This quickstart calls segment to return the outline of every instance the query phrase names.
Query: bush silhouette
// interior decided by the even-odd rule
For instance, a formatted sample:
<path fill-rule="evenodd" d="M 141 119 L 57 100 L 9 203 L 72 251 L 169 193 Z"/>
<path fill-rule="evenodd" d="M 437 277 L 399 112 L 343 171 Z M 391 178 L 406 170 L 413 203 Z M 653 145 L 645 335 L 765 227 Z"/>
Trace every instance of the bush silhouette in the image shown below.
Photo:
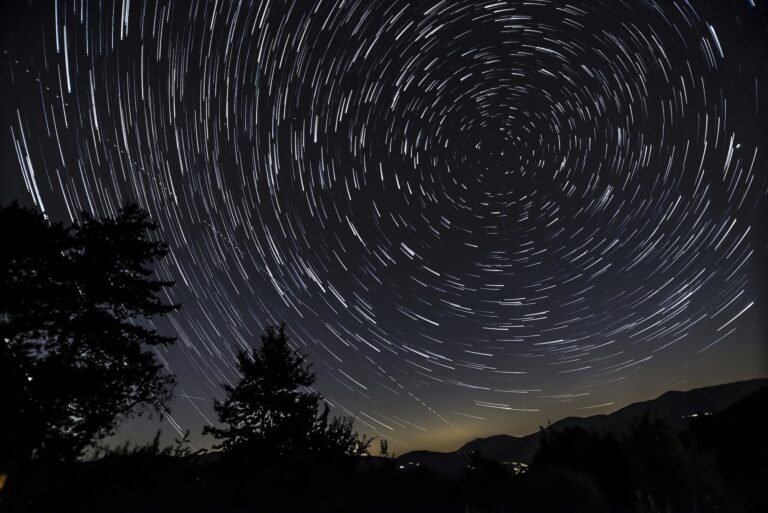
<path fill-rule="evenodd" d="M 623 442 L 625 449 L 631 460 L 631 465 L 624 471 L 632 476 L 636 487 L 641 496 L 646 496 L 658 507 L 665 510 L 684 511 L 692 509 L 690 502 L 693 488 L 693 475 L 691 475 L 689 457 L 677 435 L 664 420 L 657 418 L 647 413 L 633 420 Z"/>
<path fill-rule="evenodd" d="M 541 445 L 534 457 L 530 469 L 531 473 L 544 472 L 550 469 L 566 469 L 591 477 L 603 496 L 612 504 L 620 505 L 620 509 L 627 509 L 635 500 L 635 487 L 632 477 L 628 472 L 630 468 L 630 460 L 624 448 L 618 440 L 609 434 L 601 434 L 578 427 L 571 427 L 557 431 L 549 427 L 542 430 Z"/>
<path fill-rule="evenodd" d="M 705 483 L 705 491 L 716 492 L 714 499 L 718 502 L 727 502 L 733 511 L 768 511 L 768 495 L 765 490 L 765 484 L 768 480 L 768 446 L 765 442 L 765 431 L 768 424 L 768 412 L 765 407 L 768 402 L 768 386 L 763 388 L 743 398 L 722 411 L 708 416 L 700 416 L 680 435 L 688 447 L 697 454 L 709 456 L 711 465 L 716 469 L 720 481 L 714 483 L 710 482 Z"/>
<path fill-rule="evenodd" d="M 519 503 L 515 510 L 524 513 L 600 513 L 609 511 L 605 500 L 591 477 L 566 468 L 549 468 L 527 477 L 521 495 L 517 499 Z"/>

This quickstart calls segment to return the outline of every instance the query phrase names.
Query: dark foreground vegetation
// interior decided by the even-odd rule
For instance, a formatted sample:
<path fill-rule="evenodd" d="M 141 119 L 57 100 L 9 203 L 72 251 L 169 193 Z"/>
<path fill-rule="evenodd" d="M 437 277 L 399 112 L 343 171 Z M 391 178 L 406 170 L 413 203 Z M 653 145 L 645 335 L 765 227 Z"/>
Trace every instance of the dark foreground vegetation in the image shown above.
<path fill-rule="evenodd" d="M 354 432 L 352 418 L 333 417 L 321 396 L 310 389 L 316 379 L 304 357 L 292 348 L 284 326 L 266 328 L 259 343 L 237 355 L 241 381 L 224 387 L 226 399 L 213 405 L 220 424 L 207 430 L 217 441 L 214 451 L 192 453 L 185 438 L 170 447 L 160 447 L 159 436 L 149 445 L 99 449 L 100 442 L 134 414 L 167 412 L 174 383 L 149 349 L 174 343 L 172 338 L 158 335 L 147 321 L 179 308 L 167 299 L 172 280 L 157 277 L 152 266 L 164 258 L 169 249 L 151 236 L 155 226 L 141 209 L 130 205 L 108 220 L 86 216 L 70 227 L 49 223 L 33 212 L 14 205 L 0 209 L 0 225 L 10 244 L 2 254 L 0 312 L 0 511 L 101 512 L 390 512 L 658 512 L 768 512 L 768 444 L 764 443 L 768 389 L 764 388 L 711 415 L 697 417 L 680 431 L 650 413 L 635 419 L 619 435 L 576 428 L 542 428 L 540 446 L 526 471 L 468 452 L 463 474 L 451 478 L 425 466 L 403 465 L 388 455 L 385 441 L 380 441 L 380 456 L 368 455 L 372 441 Z"/>
<path fill-rule="evenodd" d="M 664 422 L 647 416 L 636 420 L 626 436 L 620 438 L 576 428 L 542 433 L 542 445 L 526 473 L 515 475 L 503 464 L 471 454 L 462 478 L 447 478 L 423 466 L 401 468 L 396 459 L 377 457 L 291 455 L 276 460 L 259 453 L 214 453 L 193 455 L 185 452 L 182 440 L 177 447 L 162 449 L 156 443 L 141 447 L 115 449 L 93 461 L 33 465 L 5 509 L 17 511 L 231 512 L 262 511 L 308 512 L 583 512 L 768 512 L 768 478 L 766 445 L 762 440 L 766 425 L 767 389 L 763 389 L 721 412 L 694 420 L 687 429 L 678 433 L 666 428 Z"/>

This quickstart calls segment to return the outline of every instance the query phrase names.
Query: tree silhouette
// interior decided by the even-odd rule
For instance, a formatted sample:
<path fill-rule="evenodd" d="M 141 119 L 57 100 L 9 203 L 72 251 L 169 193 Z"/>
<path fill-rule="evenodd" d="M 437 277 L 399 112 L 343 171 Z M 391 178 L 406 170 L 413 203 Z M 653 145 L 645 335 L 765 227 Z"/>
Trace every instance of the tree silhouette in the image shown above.
<path fill-rule="evenodd" d="M 303 356 L 290 348 L 284 324 L 277 328 L 267 326 L 261 338 L 261 347 L 239 352 L 237 360 L 242 377 L 235 386 L 224 385 L 227 396 L 224 402 L 214 401 L 214 409 L 225 427 L 205 427 L 203 432 L 211 434 L 222 442 L 216 447 L 228 452 L 272 458 L 300 454 L 361 455 L 366 453 L 370 441 L 353 431 L 353 418 L 340 418 L 328 419 L 329 409 L 326 403 L 320 408 L 322 397 L 316 392 L 309 390 L 316 378 Z"/>
<path fill-rule="evenodd" d="M 389 458 L 388 441 L 385 439 L 381 439 L 380 442 L 380 448 L 379 453 L 381 457 L 385 458 Z"/>
<path fill-rule="evenodd" d="M 47 221 L 37 212 L 14 204 L 0 208 L 0 227 L 4 238 L 0 264 L 0 367 L 0 465 L 5 466 L 33 458 L 61 460 L 77 458 L 88 445 L 113 433 L 120 420 L 147 411 L 161 411 L 173 392 L 174 377 L 164 373 L 153 352 L 144 350 L 148 346 L 164 346 L 175 339 L 159 335 L 147 321 L 152 318 L 172 311 L 178 307 L 164 302 L 160 297 L 174 282 L 154 279 L 152 266 L 169 252 L 165 244 L 149 238 L 156 226 L 136 204 L 123 207 L 115 218 L 97 219 L 84 212 L 82 220 L 68 227 Z"/>

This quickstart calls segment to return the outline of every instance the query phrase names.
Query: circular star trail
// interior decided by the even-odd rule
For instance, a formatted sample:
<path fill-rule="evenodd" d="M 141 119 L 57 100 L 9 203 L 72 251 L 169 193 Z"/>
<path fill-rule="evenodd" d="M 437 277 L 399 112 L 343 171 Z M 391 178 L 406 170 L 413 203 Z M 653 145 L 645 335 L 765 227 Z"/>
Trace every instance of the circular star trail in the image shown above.
<path fill-rule="evenodd" d="M 748 1 L 442 1 L 200 2 L 47 2 L 14 10 L 4 46 L 8 190 L 54 219 L 74 219 L 84 210 L 108 215 L 129 199 L 148 209 L 173 252 L 159 271 L 178 282 L 172 295 L 184 308 L 157 327 L 178 336 L 177 344 L 159 354 L 181 382 L 171 421 L 184 428 L 212 421 L 210 402 L 234 378 L 235 351 L 256 342 L 263 325 L 287 320 L 294 345 L 315 363 L 319 388 L 339 414 L 356 415 L 359 428 L 408 446 L 450 444 L 477 433 L 531 431 L 546 418 L 607 412 L 634 397 L 646 398 L 666 389 L 749 373 L 763 363 L 765 324 L 757 314 L 764 306 L 765 219 L 768 169 L 765 8 Z"/>

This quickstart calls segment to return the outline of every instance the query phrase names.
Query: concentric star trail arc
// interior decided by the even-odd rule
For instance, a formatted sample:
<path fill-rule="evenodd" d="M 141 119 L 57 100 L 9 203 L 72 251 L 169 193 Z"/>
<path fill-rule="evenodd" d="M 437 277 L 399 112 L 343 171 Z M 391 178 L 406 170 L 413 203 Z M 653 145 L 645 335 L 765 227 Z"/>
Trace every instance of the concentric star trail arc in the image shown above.
<path fill-rule="evenodd" d="M 359 428 L 408 447 L 438 447 L 482 433 L 531 431 L 551 417 L 607 412 L 648 388 L 701 382 L 706 371 L 714 381 L 750 371 L 764 345 L 765 223 L 767 184 L 765 81 L 768 76 L 764 9 L 749 2 L 628 1 L 402 1 L 56 2 L 18 7 L 19 26 L 9 27 L 3 54 L 9 85 L 6 168 L 14 191 L 54 219 L 75 219 L 82 210 L 108 215 L 129 199 L 148 209 L 172 251 L 159 273 L 178 282 L 171 298 L 184 308 L 156 326 L 178 336 L 178 343 L 159 355 L 181 383 L 172 418 L 180 429 L 212 421 L 210 404 L 235 377 L 235 352 L 256 342 L 262 326 L 287 320 L 294 346 L 315 362 L 319 388 L 337 413 L 355 415 Z"/>

